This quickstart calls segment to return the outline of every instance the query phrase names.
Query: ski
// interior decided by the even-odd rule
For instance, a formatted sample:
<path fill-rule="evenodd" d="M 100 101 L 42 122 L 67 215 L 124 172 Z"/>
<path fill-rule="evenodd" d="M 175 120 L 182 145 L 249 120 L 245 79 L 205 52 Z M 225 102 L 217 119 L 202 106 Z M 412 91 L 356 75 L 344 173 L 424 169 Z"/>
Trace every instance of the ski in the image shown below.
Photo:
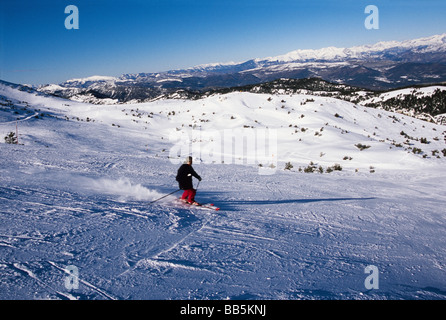
<path fill-rule="evenodd" d="M 220 210 L 220 208 L 216 206 L 212 203 L 208 203 L 200 204 L 202 203 L 195 204 L 191 204 L 187 202 L 180 200 L 181 203 L 186 205 L 190 207 L 194 207 L 208 209 L 218 211 Z"/>
<path fill-rule="evenodd" d="M 219 207 L 215 206 L 213 205 L 215 204 L 200 204 L 196 206 L 200 207 L 210 209 L 217 211 L 221 210 L 220 209 Z"/>

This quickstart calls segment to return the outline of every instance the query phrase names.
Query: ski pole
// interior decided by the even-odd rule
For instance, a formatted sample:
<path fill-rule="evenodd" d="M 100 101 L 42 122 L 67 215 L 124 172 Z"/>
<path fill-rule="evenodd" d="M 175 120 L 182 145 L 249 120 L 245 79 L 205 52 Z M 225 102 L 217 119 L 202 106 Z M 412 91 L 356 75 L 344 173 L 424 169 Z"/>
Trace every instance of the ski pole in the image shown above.
<path fill-rule="evenodd" d="M 168 196 L 181 190 L 182 189 L 179 189 L 163 196 L 160 198 L 150 202 L 151 203 L 153 203 L 162 199 Z"/>

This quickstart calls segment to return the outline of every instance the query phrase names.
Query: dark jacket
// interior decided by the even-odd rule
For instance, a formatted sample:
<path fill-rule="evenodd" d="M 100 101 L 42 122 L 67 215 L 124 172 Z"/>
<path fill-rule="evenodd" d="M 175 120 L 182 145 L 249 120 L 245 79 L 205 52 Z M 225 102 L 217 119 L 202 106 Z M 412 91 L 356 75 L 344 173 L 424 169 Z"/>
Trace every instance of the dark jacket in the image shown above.
<path fill-rule="evenodd" d="M 183 190 L 193 189 L 192 179 L 192 175 L 200 181 L 201 181 L 201 178 L 194 170 L 191 165 L 187 164 L 183 164 L 178 170 L 177 177 L 176 175 L 176 180 L 179 184 L 179 188 Z"/>

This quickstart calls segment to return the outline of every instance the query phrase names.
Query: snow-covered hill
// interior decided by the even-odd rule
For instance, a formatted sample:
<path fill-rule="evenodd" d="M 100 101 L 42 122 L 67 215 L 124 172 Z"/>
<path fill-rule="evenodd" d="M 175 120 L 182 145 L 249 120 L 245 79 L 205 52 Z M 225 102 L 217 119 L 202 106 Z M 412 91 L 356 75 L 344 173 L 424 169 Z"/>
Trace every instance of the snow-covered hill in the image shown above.
<path fill-rule="evenodd" d="M 0 298 L 5 299 L 420 299 L 446 299 L 445 230 L 445 127 L 399 114 L 361 106 L 328 97 L 242 93 L 219 94 L 198 100 L 162 100 L 139 104 L 92 105 L 19 90 L 1 82 L 0 87 L 0 136 L 18 131 L 19 145 L 0 143 L 0 184 Z M 178 189 L 174 178 L 179 165 L 189 153 L 195 158 L 194 168 L 203 178 L 197 194 L 197 201 L 215 203 L 222 209 L 217 212 L 183 205 L 176 202 L 177 193 L 154 203 L 150 202 Z M 365 267 L 375 265 L 379 271 L 379 289 L 367 289 Z M 71 289 L 65 283 L 73 266 L 78 270 L 79 288 Z M 261 149 L 265 137 L 269 138 L 267 148 Z M 248 144 L 255 141 L 256 149 Z"/>
<path fill-rule="evenodd" d="M 442 85 L 440 86 L 432 86 L 413 88 L 407 88 L 371 95 L 361 102 L 362 105 L 373 107 L 376 107 L 390 111 L 401 113 L 424 120 L 434 122 L 440 124 L 446 124 L 446 86 Z"/>

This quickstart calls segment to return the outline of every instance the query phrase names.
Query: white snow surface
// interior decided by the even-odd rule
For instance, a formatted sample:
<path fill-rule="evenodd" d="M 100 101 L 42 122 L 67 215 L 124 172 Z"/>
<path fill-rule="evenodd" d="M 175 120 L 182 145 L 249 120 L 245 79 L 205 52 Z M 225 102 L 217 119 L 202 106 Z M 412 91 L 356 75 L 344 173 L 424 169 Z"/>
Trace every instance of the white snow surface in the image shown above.
<path fill-rule="evenodd" d="M 0 299 L 348 299 L 446 299 L 446 276 L 445 157 L 438 151 L 445 148 L 445 127 L 401 115 L 355 105 L 335 99 L 300 95 L 281 96 L 241 93 L 214 96 L 198 101 L 165 100 L 133 105 L 92 105 L 18 91 L 0 83 L 0 135 L 4 137 L 18 127 L 19 145 L 0 143 Z M 260 174 L 258 163 L 236 162 L 246 155 L 232 151 L 233 162 L 223 161 L 224 153 L 203 159 L 203 152 L 212 149 L 212 142 L 205 139 L 191 141 L 195 169 L 202 177 L 196 199 L 204 203 L 211 202 L 220 207 L 220 212 L 178 204 L 179 192 L 154 203 L 149 203 L 177 189 L 176 172 L 186 154 L 174 155 L 175 143 L 168 138 L 173 132 L 184 134 L 244 130 L 262 132 L 267 128 L 277 132 L 276 167 L 268 174 Z M 367 289 L 365 267 L 375 265 L 379 272 L 379 289 Z M 328 173 L 306 173 L 298 171 L 312 162 L 324 169 L 339 163 L 344 170 Z M 66 285 L 68 265 L 77 267 L 79 284 L 76 289 Z M 409 147 L 423 149 L 421 154 L 414 154 Z M 371 146 L 361 152 L 354 144 Z M 284 170 L 285 161 L 295 166 L 290 170 Z M 428 140 L 428 144 L 418 141 L 422 137 Z M 401 135 L 402 130 L 413 139 Z"/>

